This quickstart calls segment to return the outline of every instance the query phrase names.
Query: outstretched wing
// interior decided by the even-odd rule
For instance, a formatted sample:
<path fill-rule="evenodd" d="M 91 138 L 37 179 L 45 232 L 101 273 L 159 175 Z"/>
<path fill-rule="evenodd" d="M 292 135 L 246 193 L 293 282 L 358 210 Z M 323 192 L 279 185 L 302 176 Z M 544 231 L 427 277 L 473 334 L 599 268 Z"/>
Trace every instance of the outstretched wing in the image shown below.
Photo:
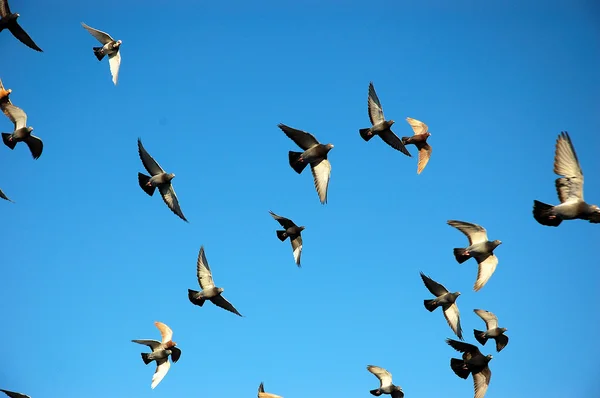
<path fill-rule="evenodd" d="M 373 374 L 379 379 L 380 383 L 380 388 L 383 388 L 391 385 L 392 383 L 392 374 L 385 369 L 377 366 L 369 365 L 368 364 L 367 369 L 367 370 Z"/>
<path fill-rule="evenodd" d="M 577 156 L 570 137 L 567 132 L 562 132 L 557 139 L 554 162 L 554 172 L 563 177 L 556 179 L 555 184 L 557 192 L 561 203 L 584 200 L 583 193 L 583 188 L 584 178 Z"/>
<path fill-rule="evenodd" d="M 140 138 L 138 138 L 138 152 L 145 169 L 153 176 L 159 174 L 164 173 L 164 171 L 158 163 L 154 159 L 145 149 L 142 143 Z"/>
<path fill-rule="evenodd" d="M 368 98 L 368 111 L 370 120 L 372 125 L 375 125 L 381 122 L 385 121 L 385 119 L 381 104 L 376 93 L 372 81 L 369 85 Z"/>
<path fill-rule="evenodd" d="M 479 225 L 472 223 L 454 220 L 450 220 L 446 223 L 451 226 L 457 229 L 467 236 L 471 245 L 488 241 L 487 233 L 485 229 Z"/>
<path fill-rule="evenodd" d="M 210 299 L 216 305 L 239 316 L 242 316 L 232 304 L 228 301 L 221 295 L 219 295 Z"/>
<path fill-rule="evenodd" d="M 425 285 L 430 292 L 437 297 L 441 296 L 446 293 L 448 293 L 448 290 L 442 285 L 433 280 L 429 277 L 424 274 L 425 273 L 420 272 L 421 277 Z"/>
<path fill-rule="evenodd" d="M 114 40 L 110 35 L 105 32 L 95 29 L 89 26 L 82 22 L 81 21 L 81 25 L 93 36 L 102 44 L 104 45 L 108 43 L 113 42 Z"/>
<path fill-rule="evenodd" d="M 280 225 L 284 228 L 290 228 L 296 226 L 294 222 L 287 218 L 280 216 L 276 214 L 271 211 L 269 211 L 269 212 L 274 219 L 278 221 Z"/>
<path fill-rule="evenodd" d="M 299 130 L 285 125 L 280 123 L 278 126 L 287 136 L 295 142 L 298 146 L 304 150 L 306 150 L 314 146 L 320 144 L 313 135 L 305 131 Z"/>
<path fill-rule="evenodd" d="M 209 289 L 215 287 L 211 271 L 209 265 L 205 255 L 205 251 L 203 246 L 201 246 L 197 261 L 197 276 L 199 284 L 202 289 Z"/>
<path fill-rule="evenodd" d="M 165 324 L 161 322 L 156 321 L 154 324 L 158 329 L 161 335 L 162 339 L 162 343 L 164 344 L 172 340 L 173 333 L 171 329 Z"/>
<path fill-rule="evenodd" d="M 496 316 L 492 313 L 488 311 L 480 309 L 474 309 L 474 311 L 486 324 L 486 326 L 487 330 L 491 330 L 497 328 L 498 326 L 498 320 Z"/>

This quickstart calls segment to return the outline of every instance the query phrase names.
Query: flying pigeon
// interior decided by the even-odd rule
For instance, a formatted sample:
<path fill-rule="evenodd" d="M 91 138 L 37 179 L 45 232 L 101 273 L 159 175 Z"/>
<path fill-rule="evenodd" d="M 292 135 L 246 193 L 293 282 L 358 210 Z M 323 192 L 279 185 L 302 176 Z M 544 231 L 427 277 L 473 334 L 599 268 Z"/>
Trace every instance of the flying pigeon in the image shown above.
<path fill-rule="evenodd" d="M 0 0 L 0 32 L 6 28 L 12 33 L 15 38 L 16 38 L 24 44 L 33 49 L 40 52 L 43 52 L 43 50 L 37 46 L 31 38 L 23 29 L 18 23 L 17 20 L 21 14 L 16 13 L 12 13 L 10 9 L 8 4 L 8 0 Z"/>
<path fill-rule="evenodd" d="M 282 124 L 277 126 L 305 152 L 297 152 L 289 151 L 289 162 L 291 167 L 300 175 L 308 163 L 310 164 L 316 190 L 322 204 L 326 204 L 328 187 L 331 171 L 331 167 L 330 163 L 327 159 L 328 152 L 335 146 L 331 143 L 324 145 L 319 143 L 313 135 L 307 132 L 295 129 Z"/>
<path fill-rule="evenodd" d="M 210 300 L 213 304 L 240 316 L 242 316 L 235 308 L 235 307 L 222 296 L 223 288 L 216 287 L 214 283 L 212 273 L 205 255 L 204 247 L 201 246 L 197 261 L 197 278 L 202 291 L 195 291 L 188 288 L 188 298 L 193 304 L 202 307 L 206 300 Z"/>
<path fill-rule="evenodd" d="M 120 48 L 122 41 L 120 40 L 116 41 L 108 34 L 93 28 L 81 22 L 82 26 L 103 45 L 100 47 L 93 47 L 93 51 L 98 60 L 101 61 L 107 54 L 109 58 L 109 65 L 113 83 L 117 86 L 120 65 L 121 61 Z"/>
<path fill-rule="evenodd" d="M 9 95 L 11 94 L 12 90 L 10 89 L 5 89 L 3 85 L 1 78 L 0 80 L 0 104 L 6 103 L 6 102 L 10 103 Z"/>
<path fill-rule="evenodd" d="M 404 394 L 402 388 L 393 384 L 392 381 L 392 374 L 383 368 L 377 366 L 367 365 L 367 370 L 373 374 L 379 379 L 380 383 L 380 387 L 369 392 L 375 396 L 379 396 L 383 394 L 389 394 L 393 398 L 403 398 Z"/>
<path fill-rule="evenodd" d="M 264 390 L 264 386 L 262 382 L 261 382 L 258 389 L 258 398 L 283 398 L 281 396 L 269 393 L 266 393 Z"/>
<path fill-rule="evenodd" d="M 491 379 L 491 371 L 488 366 L 489 361 L 493 358 L 492 355 L 483 356 L 479 350 L 475 345 L 470 344 L 450 339 L 446 339 L 447 344 L 456 350 L 463 353 L 462 359 L 451 358 L 450 366 L 456 375 L 464 379 L 471 373 L 473 378 L 475 395 L 474 398 L 484 398 Z"/>
<path fill-rule="evenodd" d="M 494 249 L 502 243 L 500 240 L 488 241 L 486 229 L 476 224 L 461 221 L 449 220 L 448 225 L 456 228 L 469 238 L 469 246 L 466 248 L 454 248 L 454 254 L 458 263 L 461 264 L 471 258 L 475 258 L 478 263 L 478 274 L 477 279 L 474 285 L 474 290 L 479 291 L 488 281 L 494 272 L 498 263 L 498 259 L 493 253 Z"/>
<path fill-rule="evenodd" d="M 173 213 L 180 217 L 184 221 L 188 222 L 181 210 L 176 194 L 172 185 L 171 180 L 175 177 L 174 173 L 167 174 L 161 167 L 148 153 L 143 146 L 141 141 L 138 137 L 138 152 L 144 166 L 144 168 L 153 176 L 151 177 L 138 172 L 138 179 L 140 187 L 151 197 L 157 187 L 165 203 Z"/>
<path fill-rule="evenodd" d="M 302 242 L 301 232 L 306 228 L 303 226 L 298 226 L 291 220 L 287 218 L 279 216 L 271 211 L 269 211 L 272 217 L 279 222 L 279 224 L 286 230 L 276 230 L 277 237 L 278 237 L 283 243 L 289 236 L 293 251 L 293 255 L 296 263 L 300 268 L 300 259 L 303 245 Z"/>
<path fill-rule="evenodd" d="M 0 101 L 0 108 L 3 112 L 14 124 L 14 131 L 11 133 L 2 133 L 2 139 L 5 145 L 11 149 L 14 149 L 18 142 L 25 142 L 28 147 L 34 159 L 38 159 L 41 155 L 43 150 L 43 143 L 40 138 L 31 134 L 33 127 L 27 127 L 27 115 L 21 108 L 14 106 L 10 100 L 6 98 Z"/>
<path fill-rule="evenodd" d="M 480 344 L 485 345 L 488 339 L 492 338 L 496 340 L 496 348 L 498 353 L 508 344 L 509 338 L 504 333 L 507 329 L 498 327 L 498 320 L 496 316 L 491 312 L 480 309 L 475 309 L 474 312 L 485 321 L 486 325 L 487 331 L 474 330 L 474 335 L 477 340 Z"/>
<path fill-rule="evenodd" d="M 414 135 L 410 137 L 402 137 L 402 144 L 407 145 L 412 144 L 416 146 L 419 152 L 417 174 L 421 173 L 429 161 L 432 150 L 431 146 L 427 142 L 427 138 L 431 135 L 428 130 L 428 126 L 424 123 L 418 120 L 408 117 L 406 119 L 411 126 L 414 132 Z"/>
<path fill-rule="evenodd" d="M 379 135 L 383 141 L 393 148 L 410 157 L 412 157 L 401 140 L 391 131 L 391 127 L 394 123 L 394 120 L 390 120 L 386 121 L 384 115 L 380 102 L 376 93 L 372 82 L 370 82 L 368 96 L 368 113 L 372 126 L 369 128 L 359 129 L 359 133 L 364 140 L 368 142 L 374 135 Z"/>
<path fill-rule="evenodd" d="M 584 177 L 573 145 L 568 132 L 561 132 L 558 137 L 556 144 L 554 163 L 554 173 L 562 177 L 555 179 L 555 184 L 558 196 L 561 204 L 554 206 L 535 200 L 534 199 L 533 215 L 536 221 L 543 225 L 557 227 L 564 220 L 580 219 L 587 220 L 591 223 L 600 223 L 600 208 L 596 205 L 590 205 L 584 201 L 583 191 Z"/>
<path fill-rule="evenodd" d="M 13 398 L 32 398 L 29 396 L 21 393 L 9 391 L 8 390 L 0 389 L 0 392 L 4 392 L 8 397 Z"/>
<path fill-rule="evenodd" d="M 10 202 L 14 203 L 13 201 L 6 196 L 4 192 L 0 189 L 0 198 L 4 199 Z"/>
<path fill-rule="evenodd" d="M 429 300 L 424 300 L 424 306 L 428 311 L 433 312 L 436 308 L 440 306 L 442 307 L 444 316 L 448 324 L 455 334 L 462 340 L 462 329 L 460 323 L 460 313 L 456 303 L 457 298 L 462 294 L 459 292 L 450 293 L 444 286 L 436 282 L 421 272 L 420 273 L 421 277 L 426 287 L 437 298 Z"/>
<path fill-rule="evenodd" d="M 132 340 L 132 342 L 148 346 L 152 349 L 152 353 L 141 353 L 141 357 L 146 365 L 156 360 L 157 367 L 152 379 L 151 389 L 154 389 L 162 380 L 170 369 L 170 363 L 168 359 L 170 354 L 174 364 L 179 360 L 182 351 L 176 347 L 176 342 L 172 341 L 173 332 L 166 324 L 156 321 L 158 322 L 153 322 L 160 332 L 162 338 L 162 342 L 154 340 Z"/>

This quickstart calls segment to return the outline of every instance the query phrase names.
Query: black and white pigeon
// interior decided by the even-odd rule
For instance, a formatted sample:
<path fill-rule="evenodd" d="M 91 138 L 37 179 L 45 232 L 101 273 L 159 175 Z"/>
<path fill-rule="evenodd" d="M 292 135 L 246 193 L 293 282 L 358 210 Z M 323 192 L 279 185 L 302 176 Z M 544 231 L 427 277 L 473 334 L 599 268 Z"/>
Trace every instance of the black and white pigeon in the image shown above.
<path fill-rule="evenodd" d="M 471 258 L 475 258 L 478 264 L 478 275 L 473 289 L 478 292 L 488 281 L 494 272 L 498 263 L 498 258 L 493 254 L 494 249 L 502 243 L 500 240 L 489 241 L 487 235 L 486 229 L 479 225 L 462 221 L 450 220 L 446 223 L 460 231 L 469 238 L 469 246 L 466 248 L 453 248 L 454 255 L 458 263 L 461 264 Z"/>
<path fill-rule="evenodd" d="M 391 147 L 412 158 L 401 139 L 392 132 L 391 127 L 395 122 L 392 120 L 386 120 L 380 102 L 376 93 L 372 82 L 370 81 L 368 95 L 368 112 L 370 121 L 372 125 L 370 128 L 359 129 L 359 132 L 362 138 L 367 142 L 376 135 L 380 136 L 383 141 Z"/>
<path fill-rule="evenodd" d="M 393 384 L 392 378 L 392 374 L 385 369 L 377 366 L 367 365 L 367 370 L 373 374 L 379 379 L 380 383 L 380 387 L 376 389 L 370 390 L 370 393 L 375 396 L 379 396 L 383 394 L 391 395 L 392 398 L 404 398 L 404 393 L 401 387 Z"/>
<path fill-rule="evenodd" d="M 121 40 L 115 41 L 109 34 L 93 28 L 81 22 L 82 26 L 103 45 L 100 47 L 93 47 L 93 51 L 98 60 L 101 61 L 107 54 L 109 58 L 109 65 L 113 83 L 117 85 L 118 78 L 121 60 L 120 49 L 122 42 Z"/>
<path fill-rule="evenodd" d="M 33 127 L 27 127 L 27 114 L 20 108 L 12 104 L 12 103 L 9 99 L 0 101 L 0 108 L 14 125 L 14 131 L 11 133 L 2 133 L 2 139 L 5 145 L 11 149 L 14 149 L 18 142 L 24 142 L 28 147 L 33 158 L 37 159 L 41 156 L 43 149 L 43 143 L 40 138 L 31 134 Z"/>
<path fill-rule="evenodd" d="M 5 393 L 8 397 L 13 398 L 31 398 L 30 396 L 20 393 L 2 389 L 0 389 L 0 393 L 1 392 Z"/>
<path fill-rule="evenodd" d="M 474 336 L 480 344 L 485 345 L 488 339 L 491 338 L 495 339 L 497 352 L 499 352 L 509 343 L 509 338 L 504 333 L 508 330 L 505 328 L 498 328 L 498 318 L 491 312 L 480 309 L 474 309 L 474 311 L 479 317 L 485 321 L 487 331 L 482 331 L 474 329 Z"/>
<path fill-rule="evenodd" d="M 277 230 L 276 233 L 278 238 L 283 242 L 289 237 L 292 247 L 294 259 L 298 267 L 300 267 L 300 259 L 303 245 L 302 241 L 301 232 L 306 228 L 303 226 L 298 226 L 291 220 L 287 218 L 280 216 L 276 214 L 271 211 L 269 211 L 272 217 L 279 222 L 279 224 L 286 230 Z"/>
<path fill-rule="evenodd" d="M 5 29 L 8 29 L 13 35 L 16 38 L 24 44 L 33 49 L 39 52 L 43 52 L 19 24 L 17 20 L 20 16 L 20 14 L 11 12 L 8 2 L 8 0 L 0 0 L 0 32 Z"/>
<path fill-rule="evenodd" d="M 201 246 L 197 261 L 197 278 L 202 291 L 197 291 L 188 289 L 188 297 L 191 303 L 202 307 L 206 300 L 210 301 L 217 306 L 218 306 L 239 316 L 242 316 L 231 303 L 222 296 L 224 289 L 220 287 L 216 287 L 213 278 L 211 269 L 205 255 L 204 247 Z"/>
<path fill-rule="evenodd" d="M 460 322 L 460 313 L 456 303 L 457 298 L 462 294 L 459 292 L 450 293 L 444 286 L 433 280 L 421 272 L 420 273 L 421 277 L 426 287 L 437 298 L 428 300 L 424 300 L 424 306 L 428 311 L 433 312 L 436 308 L 440 306 L 442 307 L 444 316 L 448 324 L 455 334 L 462 340 L 462 330 Z"/>
<path fill-rule="evenodd" d="M 173 213 L 180 217 L 184 221 L 188 222 L 182 212 L 175 192 L 171 182 L 175 175 L 174 173 L 167 174 L 161 167 L 148 153 L 143 146 L 141 141 L 138 137 L 138 152 L 145 169 L 150 173 L 152 177 L 143 174 L 138 172 L 138 179 L 140 187 L 151 197 L 154 193 L 157 186 L 165 203 Z"/>
<path fill-rule="evenodd" d="M 484 356 L 475 345 L 450 339 L 446 339 L 447 344 L 456 350 L 463 353 L 462 359 L 451 358 L 450 365 L 455 374 L 461 378 L 466 379 L 472 374 L 474 385 L 474 398 L 483 398 L 487 391 L 491 378 L 491 371 L 488 366 L 489 362 L 493 357 L 492 355 Z"/>
<path fill-rule="evenodd" d="M 535 200 L 534 199 L 533 214 L 536 221 L 543 225 L 556 227 L 560 225 L 563 220 L 567 220 L 580 219 L 587 220 L 591 223 L 600 223 L 600 206 L 588 204 L 584 200 L 583 189 L 584 179 L 582 170 L 573 145 L 568 132 L 561 132 L 558 137 L 556 144 L 554 163 L 554 173 L 561 176 L 555 180 L 556 190 L 561 204 L 554 206 Z"/>
<path fill-rule="evenodd" d="M 319 143 L 315 137 L 310 133 L 292 128 L 283 124 L 277 126 L 305 152 L 299 152 L 289 151 L 289 162 L 291 167 L 300 175 L 307 165 L 310 164 L 316 190 L 322 204 L 327 204 L 327 197 L 328 187 L 331 171 L 331 165 L 327 158 L 329 151 L 335 146 L 330 143 L 325 145 Z"/>
<path fill-rule="evenodd" d="M 10 199 L 8 198 L 4 192 L 0 189 L 0 198 L 1 198 L 10 202 L 15 203 Z"/>

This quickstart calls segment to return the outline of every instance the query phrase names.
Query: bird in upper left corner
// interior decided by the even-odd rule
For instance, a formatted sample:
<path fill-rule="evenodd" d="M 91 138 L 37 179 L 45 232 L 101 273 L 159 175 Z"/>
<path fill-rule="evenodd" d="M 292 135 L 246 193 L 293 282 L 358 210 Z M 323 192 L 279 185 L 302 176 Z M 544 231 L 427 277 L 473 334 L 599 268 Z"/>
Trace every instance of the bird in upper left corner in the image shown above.
<path fill-rule="evenodd" d="M 30 396 L 20 393 L 2 389 L 0 389 L 0 393 L 1 392 L 5 393 L 8 397 L 13 398 L 31 398 Z"/>
<path fill-rule="evenodd" d="M 94 54 L 100 62 L 107 54 L 109 58 L 109 65 L 114 85 L 117 85 L 121 60 L 120 49 L 122 42 L 121 40 L 114 40 L 109 34 L 93 28 L 81 22 L 82 26 L 103 45 L 100 47 L 93 47 Z"/>
<path fill-rule="evenodd" d="M 39 52 L 43 52 L 43 50 L 39 47 L 36 44 L 31 38 L 19 24 L 17 20 L 21 15 L 17 13 L 12 13 L 8 4 L 8 0 L 0 0 L 0 32 L 5 29 L 8 29 L 13 35 L 16 38 L 24 44 L 33 49 Z"/>

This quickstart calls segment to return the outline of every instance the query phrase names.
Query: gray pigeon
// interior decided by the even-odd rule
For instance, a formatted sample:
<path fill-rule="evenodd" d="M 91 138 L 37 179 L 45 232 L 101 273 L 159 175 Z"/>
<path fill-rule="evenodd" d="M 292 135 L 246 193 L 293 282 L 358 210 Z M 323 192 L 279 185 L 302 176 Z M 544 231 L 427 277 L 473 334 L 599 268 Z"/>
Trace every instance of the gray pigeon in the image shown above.
<path fill-rule="evenodd" d="M 470 344 L 450 339 L 446 339 L 447 344 L 456 350 L 463 353 L 462 359 L 451 358 L 450 366 L 456 375 L 463 379 L 467 379 L 468 375 L 472 374 L 474 385 L 474 398 L 483 398 L 487 391 L 491 378 L 491 371 L 488 366 L 489 361 L 494 357 L 491 355 L 484 356 L 475 345 Z"/>
<path fill-rule="evenodd" d="M 283 243 L 289 236 L 293 251 L 293 255 L 296 263 L 300 268 L 300 259 L 303 245 L 302 242 L 301 232 L 306 228 L 303 226 L 298 226 L 291 220 L 287 218 L 279 216 L 271 211 L 269 211 L 272 217 L 279 222 L 279 224 L 286 230 L 276 230 L 277 237 L 278 237 Z"/>
<path fill-rule="evenodd" d="M 375 396 L 379 396 L 383 394 L 391 395 L 392 398 L 403 398 L 404 394 L 402 388 L 393 384 L 392 379 L 392 374 L 385 369 L 377 366 L 367 365 L 367 370 L 373 374 L 379 379 L 380 383 L 380 387 L 369 392 Z"/>
<path fill-rule="evenodd" d="M 557 140 L 554 161 L 554 173 L 562 177 L 555 179 L 555 184 L 558 196 L 561 204 L 554 206 L 535 200 L 534 199 L 533 215 L 536 221 L 543 225 L 557 227 L 564 220 L 582 219 L 587 220 L 591 223 L 600 223 L 600 206 L 587 204 L 584 200 L 583 190 L 584 178 L 576 153 L 571 140 L 567 132 L 561 132 Z"/>
<path fill-rule="evenodd" d="M 474 309 L 474 312 L 485 321 L 487 331 L 482 331 L 474 329 L 474 336 L 480 344 L 485 345 L 488 339 L 491 338 L 495 339 L 497 352 L 499 352 L 508 344 L 509 338 L 504 333 L 507 329 L 498 327 L 498 319 L 494 314 L 488 311 L 480 309 Z"/>
<path fill-rule="evenodd" d="M 9 391 L 8 390 L 0 389 L 0 392 L 4 392 L 8 397 L 13 398 L 32 398 L 29 396 L 21 393 Z"/>
<path fill-rule="evenodd" d="M 4 192 L 0 189 L 0 198 L 1 198 L 10 202 L 14 203 L 13 201 L 6 196 Z"/>
<path fill-rule="evenodd" d="M 0 32 L 6 28 L 12 33 L 14 37 L 29 47 L 39 52 L 42 52 L 42 49 L 38 47 L 28 34 L 24 30 L 18 23 L 17 20 L 21 15 L 17 13 L 12 13 L 10 9 L 8 4 L 8 0 L 0 0 Z"/>
<path fill-rule="evenodd" d="M 329 152 L 335 145 L 329 144 L 324 145 L 319 143 L 314 136 L 307 132 L 295 129 L 282 124 L 277 126 L 305 152 L 297 152 L 289 151 L 289 162 L 291 167 L 300 175 L 308 163 L 310 164 L 316 190 L 322 204 L 326 204 L 328 187 L 331 171 L 331 165 L 327 158 Z"/>
<path fill-rule="evenodd" d="M 414 135 L 410 137 L 402 137 L 402 144 L 407 145 L 412 144 L 416 146 L 419 152 L 418 159 L 418 165 L 417 174 L 421 173 L 429 161 L 432 151 L 432 147 L 427 142 L 427 140 L 431 135 L 428 130 L 428 126 L 424 123 L 418 120 L 408 117 L 406 119 L 411 126 L 414 132 Z"/>
<path fill-rule="evenodd" d="M 18 142 L 25 142 L 29 149 L 34 159 L 38 159 L 41 155 L 43 150 L 43 143 L 41 139 L 31 134 L 33 127 L 27 127 L 27 115 L 21 108 L 14 106 L 10 100 L 6 99 L 4 100 L 0 100 L 0 108 L 3 112 L 11 121 L 14 125 L 14 131 L 11 133 L 2 133 L 2 139 L 5 145 L 11 149 L 14 149 Z"/>
<path fill-rule="evenodd" d="M 214 304 L 239 316 L 243 316 L 235 309 L 235 307 L 222 296 L 223 288 L 217 287 L 215 285 L 210 267 L 205 255 L 204 247 L 201 246 L 197 261 L 197 278 L 202 291 L 197 291 L 188 289 L 188 297 L 191 303 L 202 307 L 205 301 L 208 300 Z"/>
<path fill-rule="evenodd" d="M 428 311 L 433 312 L 436 308 L 440 306 L 442 307 L 444 316 L 448 324 L 456 335 L 462 340 L 462 330 L 460 322 L 460 313 L 456 303 L 457 298 L 462 294 L 458 292 L 451 293 L 442 285 L 420 272 L 421 277 L 426 287 L 437 298 L 429 300 L 424 300 L 424 306 Z"/>
<path fill-rule="evenodd" d="M 474 290 L 479 291 L 488 281 L 494 272 L 498 263 L 498 259 L 493 253 L 494 249 L 502 243 L 500 240 L 489 241 L 487 235 L 486 229 L 476 224 L 461 221 L 449 220 L 448 225 L 456 228 L 469 238 L 469 246 L 466 248 L 453 248 L 455 257 L 458 263 L 461 264 L 471 258 L 475 258 L 478 263 L 478 274 L 477 279 L 474 285 Z"/>
<path fill-rule="evenodd" d="M 176 347 L 176 342 L 172 341 L 173 331 L 165 324 L 158 321 L 154 323 L 161 333 L 162 342 L 154 340 L 132 340 L 132 342 L 148 346 L 152 349 L 152 353 L 141 353 L 142 359 L 146 365 L 156 360 L 157 367 L 152 379 L 151 389 L 154 389 L 162 380 L 170 369 L 170 363 L 168 359 L 169 354 L 174 364 L 178 361 L 181 355 L 181 350 Z"/>
<path fill-rule="evenodd" d="M 118 78 L 121 60 L 120 49 L 122 42 L 121 40 L 116 41 L 108 34 L 93 28 L 81 22 L 82 26 L 103 45 L 100 47 L 93 47 L 93 51 L 98 60 L 101 61 L 107 54 L 109 58 L 109 65 L 113 83 L 117 85 Z"/>
<path fill-rule="evenodd" d="M 368 112 L 370 121 L 372 125 L 370 128 L 359 129 L 359 133 L 364 140 L 368 142 L 374 135 L 379 135 L 383 141 L 393 148 L 410 157 L 412 157 L 406 148 L 402 140 L 391 131 L 391 127 L 394 123 L 394 120 L 385 120 L 384 114 L 380 102 L 376 93 L 372 82 L 370 81 L 368 95 Z"/>
<path fill-rule="evenodd" d="M 138 179 L 140 187 L 151 197 L 157 187 L 165 203 L 173 213 L 180 217 L 184 221 L 188 222 L 181 210 L 176 194 L 172 185 L 171 180 L 175 177 L 174 173 L 167 174 L 161 167 L 148 153 L 143 146 L 140 139 L 138 137 L 138 150 L 140 158 L 145 168 L 152 176 L 151 177 L 138 172 Z"/>
<path fill-rule="evenodd" d="M 264 384 L 261 382 L 259 386 L 258 391 L 257 397 L 260 398 L 284 398 L 280 396 L 275 394 L 270 393 L 266 393 L 264 390 Z"/>

